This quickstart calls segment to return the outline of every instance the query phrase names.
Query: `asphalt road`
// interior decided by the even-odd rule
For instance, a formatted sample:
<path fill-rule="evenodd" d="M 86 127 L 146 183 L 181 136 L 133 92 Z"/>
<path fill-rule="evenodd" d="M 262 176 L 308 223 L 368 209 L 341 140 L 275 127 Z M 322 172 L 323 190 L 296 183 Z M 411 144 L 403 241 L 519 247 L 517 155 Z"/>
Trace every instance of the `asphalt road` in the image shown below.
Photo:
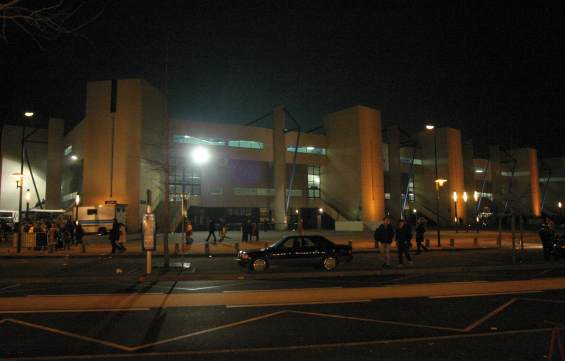
<path fill-rule="evenodd" d="M 61 360 L 65 359 L 198 360 L 322 360 L 543 360 L 548 353 L 552 327 L 565 324 L 565 291 L 528 294 L 474 297 L 393 299 L 354 303 L 302 305 L 287 305 L 264 307 L 189 307 L 108 312 L 66 312 L 3 314 L 0 320 L 1 357 L 8 359 L 22 359 Z"/>
<path fill-rule="evenodd" d="M 565 290 L 531 286 L 532 281 L 549 285 L 565 278 L 565 270 L 560 262 L 533 269 L 525 267 L 540 260 L 537 253 L 527 253 L 523 269 L 485 270 L 458 272 L 430 272 L 430 267 L 460 265 L 496 266 L 510 263 L 510 253 L 485 251 L 437 252 L 418 256 L 411 273 L 362 276 L 353 275 L 337 276 L 308 269 L 307 276 L 293 277 L 306 269 L 273 269 L 271 279 L 255 279 L 226 257 L 174 259 L 191 263 L 190 268 L 178 269 L 167 280 L 139 279 L 144 271 L 144 259 L 131 257 L 49 258 L 3 259 L 0 266 L 0 359 L 43 360 L 115 359 L 138 360 L 500 360 L 547 360 L 553 327 L 565 327 Z M 377 269 L 378 254 L 360 254 L 348 270 Z M 200 296 L 217 301 L 195 306 L 189 304 Z M 224 298 L 234 300 L 239 298 L 253 299 L 254 303 L 222 303 Z M 414 289 L 429 296 L 414 297 L 400 294 Z M 356 301 L 347 300 L 354 293 L 373 295 Z M 236 275 L 231 279 L 214 279 L 214 273 Z M 52 309 L 59 302 L 72 305 Z M 112 304 L 108 300 L 112 297 L 122 297 Z M 272 302 L 275 293 L 282 302 Z M 158 258 L 155 274 L 161 270 Z M 515 291 L 507 291 L 510 283 Z M 440 293 L 452 289 L 447 296 Z"/>

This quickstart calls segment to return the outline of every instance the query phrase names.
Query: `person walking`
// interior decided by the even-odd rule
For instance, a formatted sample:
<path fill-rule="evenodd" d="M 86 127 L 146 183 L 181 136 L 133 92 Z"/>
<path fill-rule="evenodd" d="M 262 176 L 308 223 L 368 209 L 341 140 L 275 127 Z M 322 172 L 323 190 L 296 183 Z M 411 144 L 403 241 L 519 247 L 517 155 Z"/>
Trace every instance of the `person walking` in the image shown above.
<path fill-rule="evenodd" d="M 242 231 L 242 242 L 247 242 L 248 240 L 250 227 L 248 218 L 247 220 L 243 222 L 241 227 Z"/>
<path fill-rule="evenodd" d="M 79 223 L 76 228 L 75 230 L 75 234 L 76 244 L 78 245 L 82 245 L 83 241 L 84 234 L 84 230 L 81 224 Z"/>
<path fill-rule="evenodd" d="M 217 241 L 215 233 L 216 227 L 215 228 L 215 223 L 213 219 L 210 219 L 210 221 L 208 225 L 208 229 L 209 233 L 205 241 L 207 244 L 209 241 L 210 237 L 213 237 L 213 244 L 216 244 Z"/>
<path fill-rule="evenodd" d="M 116 253 L 116 249 L 117 250 L 122 253 L 124 249 L 120 246 L 118 242 L 120 238 L 120 226 L 116 218 L 114 218 L 113 221 L 112 227 L 109 233 L 109 237 L 112 247 L 112 254 Z"/>
<path fill-rule="evenodd" d="M 374 231 L 374 239 L 378 244 L 381 256 L 384 257 L 384 262 L 382 266 L 384 268 L 390 268 L 390 249 L 392 241 L 394 237 L 395 231 L 393 226 L 389 217 L 383 217 L 383 223 Z"/>
<path fill-rule="evenodd" d="M 424 238 L 426 230 L 426 222 L 425 218 L 421 217 L 417 219 L 416 228 L 416 237 L 417 249 L 415 254 L 420 254 L 422 250 L 427 251 L 426 252 L 430 250 L 424 245 Z"/>
<path fill-rule="evenodd" d="M 193 227 L 190 219 L 188 219 L 187 222 L 185 232 L 185 242 L 187 245 L 191 245 L 194 241 L 192 237 L 193 231 Z"/>
<path fill-rule="evenodd" d="M 119 246 L 123 249 L 121 251 L 123 252 L 127 250 L 125 246 L 125 245 L 127 242 L 127 228 L 123 223 L 119 223 L 119 237 L 118 242 Z"/>
<path fill-rule="evenodd" d="M 543 223 L 539 232 L 540 239 L 542 243 L 544 260 L 550 261 L 553 248 L 553 245 L 555 237 L 555 233 L 552 224 L 551 220 L 548 219 Z"/>
<path fill-rule="evenodd" d="M 398 225 L 396 233 L 396 243 L 397 243 L 399 267 L 404 267 L 403 256 L 405 256 L 409 264 L 412 264 L 412 260 L 408 251 L 410 247 L 410 243 L 412 236 L 412 231 L 410 226 L 405 220 L 401 220 Z"/>

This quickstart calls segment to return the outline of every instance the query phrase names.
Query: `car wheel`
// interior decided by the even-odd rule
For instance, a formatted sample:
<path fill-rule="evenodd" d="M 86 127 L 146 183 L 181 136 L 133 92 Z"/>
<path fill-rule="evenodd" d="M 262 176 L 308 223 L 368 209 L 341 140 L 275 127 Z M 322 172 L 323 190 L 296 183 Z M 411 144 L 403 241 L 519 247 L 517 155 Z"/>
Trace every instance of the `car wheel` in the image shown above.
<path fill-rule="evenodd" d="M 321 266 L 326 271 L 330 271 L 334 270 L 337 266 L 338 261 L 337 260 L 335 257 L 331 256 L 327 256 L 323 258 Z"/>
<path fill-rule="evenodd" d="M 261 272 L 262 272 L 266 271 L 268 267 L 268 263 L 266 259 L 262 257 L 258 257 L 253 259 L 250 263 L 249 267 L 250 271 Z"/>

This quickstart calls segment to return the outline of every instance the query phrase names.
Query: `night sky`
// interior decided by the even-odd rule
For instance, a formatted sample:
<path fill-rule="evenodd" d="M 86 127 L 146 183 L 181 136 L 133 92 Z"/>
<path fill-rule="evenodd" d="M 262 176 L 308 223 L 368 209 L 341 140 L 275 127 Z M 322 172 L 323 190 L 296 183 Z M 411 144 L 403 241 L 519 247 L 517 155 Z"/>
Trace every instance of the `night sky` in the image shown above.
<path fill-rule="evenodd" d="M 363 5 L 326 1 L 323 7 L 295 6 L 287 2 L 258 2 L 170 1 L 90 1 L 74 18 L 79 22 L 106 4 L 102 17 L 79 32 L 78 36 L 63 36 L 53 41 L 42 41 L 41 49 L 26 35 L 12 27 L 8 28 L 8 42 L 0 42 L 2 98 L 0 110 L 5 121 L 12 122 L 15 114 L 26 108 L 65 118 L 73 125 L 84 116 L 85 86 L 86 80 L 143 77 L 162 89 L 166 83 L 165 68 L 168 63 L 168 93 L 171 115 L 175 118 L 243 124 L 268 112 L 277 104 L 284 104 L 307 130 L 321 125 L 325 114 L 360 103 L 380 109 L 385 125 L 394 123 L 409 131 L 422 129 L 428 118 L 439 125 L 448 125 L 462 129 L 464 139 L 474 139 L 476 155 L 484 155 L 486 145 L 498 143 L 513 146 L 536 146 L 543 156 L 565 155 L 563 144 L 565 133 L 565 14 L 557 2 L 531 8 L 503 7 L 497 2 L 488 2 L 500 7 L 471 7 L 474 1 L 454 2 L 449 6 L 441 6 L 436 2 L 406 1 L 367 2 Z"/>

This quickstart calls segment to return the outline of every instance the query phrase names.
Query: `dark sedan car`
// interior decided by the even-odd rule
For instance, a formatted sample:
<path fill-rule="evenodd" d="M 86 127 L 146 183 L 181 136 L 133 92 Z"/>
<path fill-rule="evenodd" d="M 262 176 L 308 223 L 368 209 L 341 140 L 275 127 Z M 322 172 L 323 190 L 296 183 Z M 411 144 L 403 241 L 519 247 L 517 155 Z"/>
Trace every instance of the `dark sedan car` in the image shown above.
<path fill-rule="evenodd" d="M 316 235 L 295 235 L 282 238 L 267 248 L 239 251 L 237 259 L 240 266 L 248 268 L 251 271 L 265 271 L 270 265 L 275 264 L 290 266 L 297 265 L 312 265 L 328 271 L 335 269 L 340 262 L 349 261 L 352 259 L 352 248 L 347 245 L 337 245 L 322 236 Z"/>

